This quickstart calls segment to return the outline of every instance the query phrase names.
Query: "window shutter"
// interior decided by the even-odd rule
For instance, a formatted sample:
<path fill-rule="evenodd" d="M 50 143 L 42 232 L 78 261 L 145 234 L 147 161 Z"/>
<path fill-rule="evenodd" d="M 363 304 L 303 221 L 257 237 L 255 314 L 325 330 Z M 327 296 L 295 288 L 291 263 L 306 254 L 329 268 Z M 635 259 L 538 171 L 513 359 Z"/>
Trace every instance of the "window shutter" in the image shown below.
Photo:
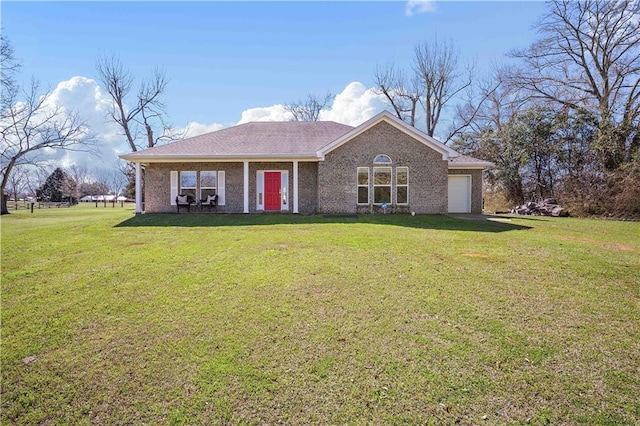
<path fill-rule="evenodd" d="M 217 191 L 218 199 L 217 204 L 220 205 L 225 205 L 225 171 L 218 171 L 218 187 Z"/>
<path fill-rule="evenodd" d="M 172 205 L 176 205 L 176 198 L 178 194 L 178 172 L 176 171 L 171 171 L 170 174 L 170 204 Z"/>

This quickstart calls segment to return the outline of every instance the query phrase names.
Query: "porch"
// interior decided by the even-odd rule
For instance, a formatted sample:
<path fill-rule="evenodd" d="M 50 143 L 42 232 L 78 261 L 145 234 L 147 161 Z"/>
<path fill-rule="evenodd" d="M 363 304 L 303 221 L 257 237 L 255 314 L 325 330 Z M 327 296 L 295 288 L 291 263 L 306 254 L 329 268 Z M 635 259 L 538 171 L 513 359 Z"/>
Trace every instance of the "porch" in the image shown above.
<path fill-rule="evenodd" d="M 317 195 L 316 162 L 296 160 L 288 161 L 228 161 L 204 162 L 136 163 L 136 214 L 147 212 L 172 212 L 181 211 L 197 213 L 203 210 L 201 206 L 203 200 L 212 195 L 217 197 L 215 208 L 211 208 L 211 212 L 228 213 L 282 212 L 290 213 L 311 212 L 317 211 Z M 188 195 L 190 200 L 182 209 L 177 200 L 178 195 Z M 144 169 L 145 176 L 145 203 L 140 195 L 143 184 L 142 174 Z M 204 208 L 207 213 L 210 209 Z"/>

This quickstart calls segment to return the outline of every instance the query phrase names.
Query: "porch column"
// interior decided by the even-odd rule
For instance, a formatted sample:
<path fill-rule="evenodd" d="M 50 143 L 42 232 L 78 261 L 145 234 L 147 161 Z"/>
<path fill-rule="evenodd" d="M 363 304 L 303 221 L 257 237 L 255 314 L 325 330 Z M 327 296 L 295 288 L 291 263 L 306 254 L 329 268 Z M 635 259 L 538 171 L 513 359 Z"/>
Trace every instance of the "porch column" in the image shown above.
<path fill-rule="evenodd" d="M 298 161 L 293 161 L 293 213 L 295 214 L 299 213 L 298 208 Z"/>
<path fill-rule="evenodd" d="M 141 163 L 137 162 L 135 164 L 135 214 L 142 214 L 142 176 Z"/>
<path fill-rule="evenodd" d="M 248 161 L 244 161 L 244 195 L 243 194 L 244 204 L 243 213 L 249 213 L 249 163 Z"/>

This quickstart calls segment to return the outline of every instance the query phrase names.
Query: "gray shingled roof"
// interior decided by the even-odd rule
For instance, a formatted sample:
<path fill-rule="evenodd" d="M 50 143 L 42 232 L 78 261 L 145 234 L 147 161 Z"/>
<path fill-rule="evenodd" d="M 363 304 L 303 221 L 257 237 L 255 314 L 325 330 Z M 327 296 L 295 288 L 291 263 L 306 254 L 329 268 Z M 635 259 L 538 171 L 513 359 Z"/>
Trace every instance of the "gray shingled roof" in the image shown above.
<path fill-rule="evenodd" d="M 463 155 L 458 156 L 449 158 L 449 168 L 460 168 L 464 167 L 475 168 L 490 168 L 496 166 L 492 163 L 484 160 L 469 156 Z"/>
<path fill-rule="evenodd" d="M 318 152 L 358 129 L 347 125 L 329 121 L 317 121 L 315 122 L 251 122 L 140 151 L 121 155 L 121 157 L 131 161 L 177 161 L 181 160 L 192 161 L 221 159 L 236 160 L 252 158 L 264 160 L 290 158 L 318 159 Z M 493 167 L 492 163 L 468 156 L 458 154 L 453 150 L 443 145 L 449 152 L 449 168 L 484 168 Z M 393 116 L 385 112 L 376 117 L 386 117 L 390 120 L 397 121 Z M 375 117 L 358 127 L 370 125 L 377 118 Z"/>
<path fill-rule="evenodd" d="M 317 121 L 315 122 L 251 122 L 235 126 L 129 154 L 128 157 L 167 156 L 237 157 L 244 156 L 263 156 L 267 157 L 288 156 L 316 156 L 316 151 L 354 128 L 350 126 L 328 121 Z"/>

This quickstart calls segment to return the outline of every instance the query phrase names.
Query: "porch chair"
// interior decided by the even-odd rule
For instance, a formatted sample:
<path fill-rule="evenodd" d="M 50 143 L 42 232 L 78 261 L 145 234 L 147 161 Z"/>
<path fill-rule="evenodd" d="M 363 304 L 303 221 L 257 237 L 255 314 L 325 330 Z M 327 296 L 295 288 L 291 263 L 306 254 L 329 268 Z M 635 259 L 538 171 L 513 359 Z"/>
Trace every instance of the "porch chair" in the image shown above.
<path fill-rule="evenodd" d="M 190 212 L 190 208 L 193 203 L 193 198 L 189 195 L 180 195 L 176 196 L 176 204 L 177 212 L 179 212 L 181 208 L 185 208 L 186 206 L 187 211 Z"/>
<path fill-rule="evenodd" d="M 212 207 L 217 213 L 217 198 L 218 198 L 217 194 L 213 194 L 215 195 L 209 195 L 208 194 L 207 199 L 201 200 L 201 206 L 204 207 L 208 207 L 208 211 L 211 212 Z"/>

